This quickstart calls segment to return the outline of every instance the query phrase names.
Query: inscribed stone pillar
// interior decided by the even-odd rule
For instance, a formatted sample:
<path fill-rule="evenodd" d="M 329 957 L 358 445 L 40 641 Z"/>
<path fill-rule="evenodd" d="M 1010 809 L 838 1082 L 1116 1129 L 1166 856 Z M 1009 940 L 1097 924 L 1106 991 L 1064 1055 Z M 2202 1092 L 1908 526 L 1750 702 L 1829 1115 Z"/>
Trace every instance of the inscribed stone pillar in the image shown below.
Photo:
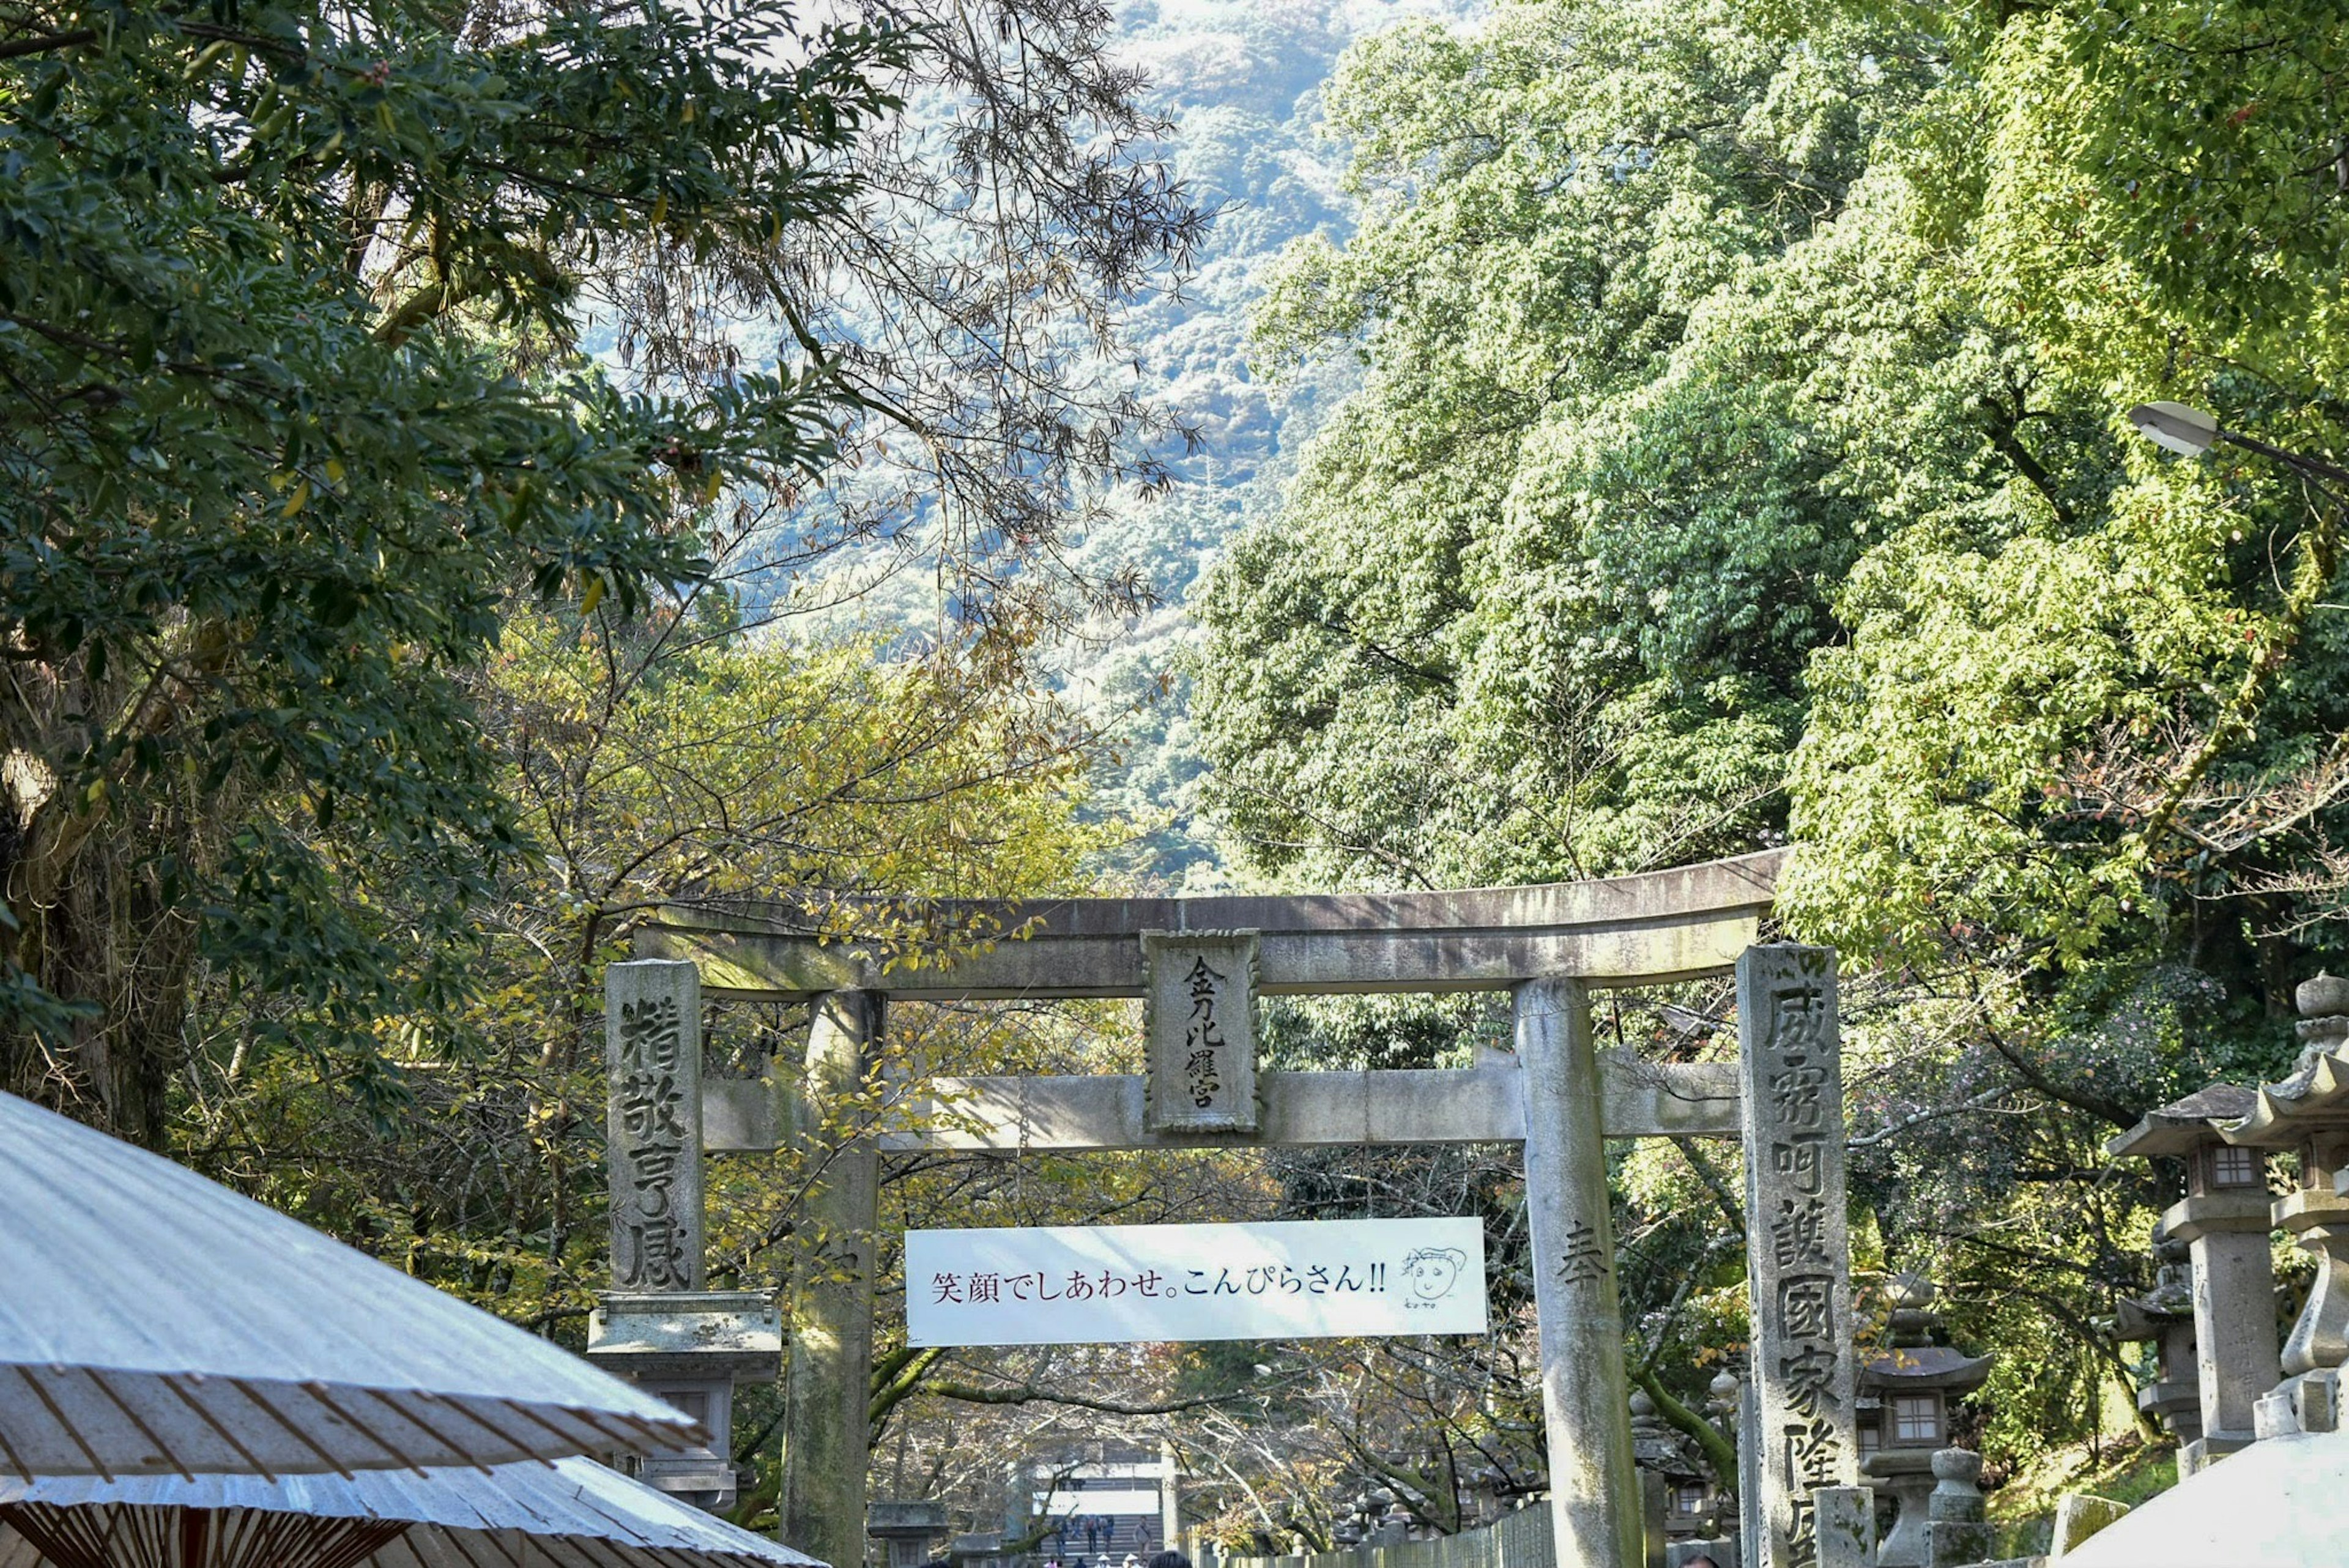
<path fill-rule="evenodd" d="M 851 1125 L 883 1023 L 882 999 L 877 993 L 843 991 L 816 999 L 805 1059 L 805 1114 L 802 1134 L 811 1178 L 795 1239 L 784 1431 L 781 1540 L 835 1568 L 854 1568 L 864 1560 L 875 1233 L 878 1223 L 878 1158 L 871 1130 Z"/>
<path fill-rule="evenodd" d="M 700 1291 L 704 1282 L 700 1078 L 700 1009 L 698 970 L 691 961 L 638 961 L 611 964 L 606 970 L 607 1146 L 609 1154 L 611 1268 L 614 1289 L 623 1292 Z"/>
<path fill-rule="evenodd" d="M 1755 1568 L 1809 1568 L 1818 1561 L 1814 1490 L 1858 1483 L 1855 1377 L 1845 1199 L 1845 1152 L 1835 952 L 1824 948 L 1775 944 L 1749 948 L 1737 962 L 1753 1376 L 1759 1415 L 1759 1532 L 1752 1549 Z"/>
<path fill-rule="evenodd" d="M 1590 1035 L 1588 995 L 1579 982 L 1564 979 L 1530 981 L 1517 988 L 1514 997 L 1515 1047 L 1522 1065 L 1526 1122 L 1525 1163 L 1548 1459 L 1552 1521 L 1559 1568 L 1639 1568 L 1642 1556 L 1640 1499 L 1628 1415 L 1628 1388 L 1600 1113 L 1600 1086 Z"/>

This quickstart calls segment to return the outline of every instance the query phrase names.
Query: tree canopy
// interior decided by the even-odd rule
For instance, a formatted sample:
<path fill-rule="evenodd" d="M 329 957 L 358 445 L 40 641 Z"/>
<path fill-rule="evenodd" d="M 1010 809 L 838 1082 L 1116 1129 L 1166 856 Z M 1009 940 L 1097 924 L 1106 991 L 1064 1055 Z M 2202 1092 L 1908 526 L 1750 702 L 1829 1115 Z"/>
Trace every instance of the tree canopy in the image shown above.
<path fill-rule="evenodd" d="M 798 35 L 757 6 L 477 16 L 463 35 L 435 7 L 255 5 L 15 8 L 2 13 L 0 373 L 15 390 L 0 418 L 0 586 L 13 677 L 4 703 L 11 808 L 4 868 L 11 919 L 8 1082 L 91 1095 L 116 1126 L 154 1142 L 186 992 L 200 961 L 251 991 L 299 1000 L 309 1038 L 452 999 L 468 906 L 521 845 L 460 677 L 492 649 L 512 592 L 632 607 L 698 570 L 691 510 L 725 484 L 806 470 L 822 459 L 833 389 L 821 364 L 741 374 L 721 388 L 623 393 L 580 358 L 573 312 L 602 244 L 648 228 L 687 252 L 753 243 L 842 202 L 835 155 L 889 101 L 874 80 L 905 52 L 903 34 L 855 25 Z M 432 898 L 398 898 L 401 879 L 434 885 Z"/>
<path fill-rule="evenodd" d="M 2047 1346 L 2036 1391 L 2002 1383 L 1997 1459 L 2085 1427 L 2095 1381 L 2127 1370 L 2094 1322 L 2148 1272 L 2142 1234 L 2167 1176 L 2108 1172 L 2100 1144 L 2146 1109 L 2215 1076 L 2274 1076 L 2291 1064 L 2290 990 L 2340 938 L 2344 646 L 2334 596 L 2342 498 L 2240 450 L 2180 463 L 2135 438 L 2123 416 L 2137 400 L 2180 400 L 2267 441 L 2335 461 L 2348 432 L 2340 399 L 2341 36 L 2320 7 L 2077 0 L 2049 6 L 1543 4 L 1506 5 L 1476 28 L 1400 27 L 1353 50 L 1329 88 L 1329 123 L 1350 150 L 1359 232 L 1291 246 L 1258 317 L 1268 361 L 1358 355 L 1366 382 L 1311 441 L 1295 481 L 1194 597 L 1207 637 L 1193 666 L 1210 800 L 1248 867 L 1294 885 L 1450 885 L 1597 876 L 1793 841 L 1778 912 L 1790 933 L 1837 944 L 1855 973 L 1857 1185 L 1878 1267 L 1920 1266 L 1951 1277 L 1980 1338 Z M 1630 1232 L 1655 1234 L 1667 1280 L 1708 1229 L 1702 1172 L 1643 1155 L 1622 1172 Z M 1702 1050 L 1718 998 L 1633 1016 L 1648 1050 Z M 1690 1360 L 1742 1331 L 1684 1317 Z"/>

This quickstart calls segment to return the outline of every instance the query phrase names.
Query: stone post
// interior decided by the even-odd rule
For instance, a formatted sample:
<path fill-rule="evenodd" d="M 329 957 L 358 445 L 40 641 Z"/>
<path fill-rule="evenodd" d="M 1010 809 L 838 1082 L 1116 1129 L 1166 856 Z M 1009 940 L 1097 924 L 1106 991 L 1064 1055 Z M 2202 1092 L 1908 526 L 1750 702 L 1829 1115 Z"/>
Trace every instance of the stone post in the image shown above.
<path fill-rule="evenodd" d="M 605 971 L 607 1099 L 612 1283 L 620 1292 L 699 1291 L 704 1281 L 700 1009 L 698 969 L 691 961 L 640 961 L 611 964 Z"/>
<path fill-rule="evenodd" d="M 2194 1320 L 2202 1436 L 2180 1450 L 2180 1471 L 2191 1474 L 2213 1459 L 2240 1449 L 2255 1438 L 2256 1402 L 2282 1378 L 2274 1319 L 2274 1280 L 2270 1242 L 2271 1204 L 2265 1189 L 2209 1191 L 2187 1198 L 2166 1211 L 2160 1222 L 2169 1236 L 2188 1243 L 2192 1264 Z"/>
<path fill-rule="evenodd" d="M 1992 1530 L 1986 1521 L 1986 1501 L 1977 1483 L 1982 1467 L 1981 1456 L 1965 1449 L 1947 1449 L 1935 1453 L 1932 1467 L 1939 1482 L 1930 1500 L 1929 1545 L 1930 1568 L 1961 1568 L 1983 1562 L 1989 1555 Z"/>
<path fill-rule="evenodd" d="M 771 1382 L 781 1344 L 772 1296 L 763 1293 L 705 1291 L 700 1012 L 698 970 L 690 961 L 642 961 L 611 964 L 605 973 L 612 1290 L 601 1293 L 588 1326 L 586 1355 L 592 1361 L 629 1378 L 702 1423 L 708 1443 L 647 1455 L 634 1468 L 638 1479 L 688 1503 L 717 1512 L 733 1506 L 738 1482 L 731 1457 L 731 1400 L 738 1378 Z"/>
<path fill-rule="evenodd" d="M 1522 1065 L 1526 1123 L 1525 1162 L 1548 1458 L 1549 1496 L 1557 1563 L 1579 1568 L 1640 1568 L 1642 1551 L 1638 1487 L 1628 1417 L 1628 1392 L 1600 1108 L 1600 1086 L 1590 1034 L 1588 994 L 1578 981 L 1557 978 L 1521 984 L 1513 998 L 1516 1050 Z"/>
<path fill-rule="evenodd" d="M 1736 965 L 1736 993 L 1740 1032 L 1753 1385 L 1758 1400 L 1759 1530 L 1751 1550 L 1754 1568 L 1811 1568 L 1818 1560 L 1812 1494 L 1821 1487 L 1854 1487 L 1858 1481 L 1855 1376 L 1845 1199 L 1845 1137 L 1837 1004 L 1837 955 L 1829 949 L 1775 943 L 1748 949 Z"/>
<path fill-rule="evenodd" d="M 880 1041 L 884 1008 L 877 993 L 842 991 L 816 999 L 806 1054 L 803 1155 L 813 1172 L 795 1238 L 782 1458 L 781 1541 L 836 1568 L 856 1568 L 864 1560 L 875 1233 L 878 1223 L 878 1157 L 870 1133 L 852 1127 L 854 1097 L 865 1082 L 869 1053 Z"/>
<path fill-rule="evenodd" d="M 1870 1487 L 1824 1487 L 1814 1493 L 1818 1568 L 1878 1568 L 1875 1490 Z"/>
<path fill-rule="evenodd" d="M 1640 1491 L 1643 1568 L 1665 1568 L 1669 1501 L 1668 1481 L 1664 1475 L 1652 1469 L 1640 1469 L 1638 1473 Z"/>
<path fill-rule="evenodd" d="M 2085 1493 L 2068 1493 L 2059 1498 L 2054 1522 L 2050 1554 L 2051 1560 L 2058 1561 L 2130 1511 L 2128 1504 Z"/>

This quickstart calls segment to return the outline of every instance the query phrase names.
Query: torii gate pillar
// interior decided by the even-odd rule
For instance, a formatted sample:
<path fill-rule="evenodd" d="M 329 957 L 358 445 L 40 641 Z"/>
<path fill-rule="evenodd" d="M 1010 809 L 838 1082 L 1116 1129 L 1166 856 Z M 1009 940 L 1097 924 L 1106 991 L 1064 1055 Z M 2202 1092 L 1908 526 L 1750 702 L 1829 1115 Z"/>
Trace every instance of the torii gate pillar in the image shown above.
<path fill-rule="evenodd" d="M 879 1180 L 877 1150 L 869 1129 L 856 1127 L 855 1098 L 864 1088 L 883 1026 L 883 998 L 869 991 L 831 992 L 815 1000 L 805 1058 L 805 1154 L 812 1175 L 794 1241 L 780 1502 L 781 1539 L 836 1568 L 857 1568 L 864 1554 L 871 1358 Z"/>
<path fill-rule="evenodd" d="M 1526 982 L 1513 992 L 1515 1046 L 1523 1075 L 1526 1207 L 1532 1251 L 1552 1520 L 1558 1563 L 1581 1568 L 1640 1568 L 1644 1560 L 1639 1485 L 1628 1421 L 1628 1390 L 1601 1114 L 1601 1085 L 1591 1038 L 1588 992 L 1578 981 L 1555 979 Z"/>

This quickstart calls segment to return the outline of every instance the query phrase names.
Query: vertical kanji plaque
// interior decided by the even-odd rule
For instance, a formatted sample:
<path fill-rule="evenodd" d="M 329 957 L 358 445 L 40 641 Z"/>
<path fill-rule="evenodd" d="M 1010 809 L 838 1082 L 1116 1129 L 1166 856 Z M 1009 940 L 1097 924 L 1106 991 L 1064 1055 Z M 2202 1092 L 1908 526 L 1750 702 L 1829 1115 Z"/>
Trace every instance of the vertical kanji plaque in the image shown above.
<path fill-rule="evenodd" d="M 1145 1126 L 1153 1132 L 1248 1133 L 1258 1129 L 1254 1001 L 1257 980 L 1257 937 L 1253 931 L 1203 933 L 1145 932 L 1140 934 L 1145 965 L 1144 1012 L 1148 1057 Z"/>

